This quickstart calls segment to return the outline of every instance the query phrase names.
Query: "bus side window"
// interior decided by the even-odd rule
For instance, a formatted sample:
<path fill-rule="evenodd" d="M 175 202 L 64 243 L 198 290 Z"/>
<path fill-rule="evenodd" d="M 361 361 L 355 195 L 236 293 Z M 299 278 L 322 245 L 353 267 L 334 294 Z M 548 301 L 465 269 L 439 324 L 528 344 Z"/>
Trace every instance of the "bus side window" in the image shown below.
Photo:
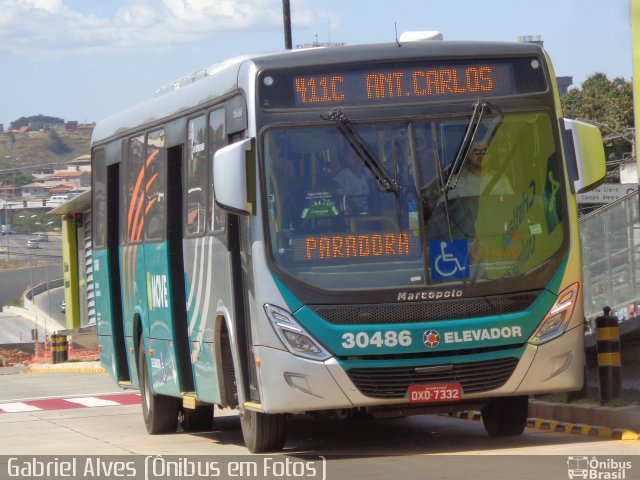
<path fill-rule="evenodd" d="M 104 248 L 107 244 L 107 171 L 105 163 L 105 153 L 104 148 L 96 149 L 92 152 L 93 170 L 92 201 L 93 209 L 93 214 L 96 221 L 93 224 L 93 244 L 95 248 Z"/>
<path fill-rule="evenodd" d="M 186 233 L 188 237 L 204 233 L 207 208 L 207 190 L 208 168 L 206 144 L 206 117 L 203 115 L 189 121 L 186 166 L 186 210 L 185 214 L 186 222 Z"/>
<path fill-rule="evenodd" d="M 144 188 L 147 201 L 145 208 L 145 239 L 150 240 L 160 240 L 164 237 L 165 225 L 166 201 L 164 192 L 165 186 L 166 154 L 164 130 L 159 130 L 154 132 L 149 133 L 147 137 L 147 155 Z"/>
<path fill-rule="evenodd" d="M 226 140 L 225 123 L 225 114 L 224 107 L 211 112 L 209 115 L 209 163 L 211 163 L 214 155 L 217 150 L 227 144 Z M 209 193 L 209 201 L 207 213 L 207 218 L 210 219 L 209 226 L 209 230 L 215 232 L 220 232 L 226 230 L 226 213 L 219 208 L 215 206 L 213 187 L 213 178 L 210 178 L 207 190 Z"/>
<path fill-rule="evenodd" d="M 145 144 L 143 134 L 130 139 L 128 145 L 126 172 L 126 179 L 122 183 L 123 187 L 127 212 L 123 217 L 123 233 L 127 232 L 122 238 L 129 242 L 138 242 L 142 240 L 142 230 L 144 223 L 144 209 L 141 204 L 144 200 L 144 187 L 143 183 L 145 170 Z"/>

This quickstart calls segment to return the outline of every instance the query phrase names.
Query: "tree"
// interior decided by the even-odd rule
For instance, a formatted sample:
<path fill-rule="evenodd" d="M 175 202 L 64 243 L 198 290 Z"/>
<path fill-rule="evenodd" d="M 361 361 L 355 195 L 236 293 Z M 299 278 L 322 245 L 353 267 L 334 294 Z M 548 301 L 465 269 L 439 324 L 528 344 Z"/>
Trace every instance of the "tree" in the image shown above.
<path fill-rule="evenodd" d="M 35 115 L 37 116 L 22 117 L 10 123 L 10 129 L 16 130 L 24 126 L 28 126 L 30 123 L 34 122 L 46 124 L 64 124 L 64 119 L 56 117 L 47 116 L 41 115 Z"/>
<path fill-rule="evenodd" d="M 608 162 L 619 160 L 631 153 L 633 136 L 630 132 L 634 125 L 633 102 L 633 91 L 631 82 L 619 77 L 609 80 L 604 73 L 596 73 L 585 80 L 581 89 L 571 89 L 562 99 L 564 115 L 569 118 L 580 118 L 592 121 L 599 126 L 604 139 L 605 151 Z"/>
<path fill-rule="evenodd" d="M 34 182 L 35 178 L 31 174 L 20 171 L 16 171 L 10 175 L 9 178 L 10 183 L 16 188 Z"/>

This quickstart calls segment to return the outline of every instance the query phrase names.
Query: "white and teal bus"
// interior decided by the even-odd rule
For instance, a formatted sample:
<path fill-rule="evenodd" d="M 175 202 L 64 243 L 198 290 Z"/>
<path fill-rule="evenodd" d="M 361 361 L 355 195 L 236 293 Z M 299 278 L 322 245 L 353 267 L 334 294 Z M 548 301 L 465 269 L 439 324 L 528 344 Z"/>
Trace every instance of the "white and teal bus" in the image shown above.
<path fill-rule="evenodd" d="M 544 50 L 531 43 L 414 42 L 312 49 L 238 58 L 212 67 L 142 104 L 98 123 L 93 133 L 93 256 L 97 325 L 102 363 L 121 386 L 141 389 L 144 420 L 149 433 L 211 429 L 215 406 L 238 408 L 245 443 L 252 453 L 283 448 L 288 418 L 297 414 L 390 416 L 480 409 L 489 435 L 520 435 L 526 426 L 528 395 L 580 389 L 583 376 L 583 317 L 580 252 L 575 194 L 596 185 L 606 173 L 601 139 L 596 127 L 562 118 L 553 70 Z"/>

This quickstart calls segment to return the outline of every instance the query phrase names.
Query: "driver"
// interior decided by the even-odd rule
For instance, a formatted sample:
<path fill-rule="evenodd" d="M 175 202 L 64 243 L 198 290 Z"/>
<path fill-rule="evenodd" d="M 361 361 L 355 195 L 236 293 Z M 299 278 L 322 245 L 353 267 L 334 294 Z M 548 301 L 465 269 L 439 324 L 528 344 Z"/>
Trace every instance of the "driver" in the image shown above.
<path fill-rule="evenodd" d="M 494 182 L 495 172 L 489 169 L 488 164 L 489 155 L 487 155 L 488 145 L 484 142 L 478 142 L 473 144 L 469 151 L 467 159 L 464 167 L 460 172 L 457 182 L 456 187 L 447 194 L 450 199 L 460 197 L 477 196 L 483 194 L 490 194 L 494 195 L 507 194 L 513 194 L 513 189 L 507 177 L 503 175 L 497 178 Z M 487 192 L 484 190 L 491 185 L 491 189 Z"/>
<path fill-rule="evenodd" d="M 348 214 L 364 214 L 368 212 L 367 196 L 370 192 L 369 177 L 364 165 L 354 148 L 349 148 L 346 154 L 346 166 L 333 178 L 337 186 L 337 191 L 349 202 L 344 206 Z"/>

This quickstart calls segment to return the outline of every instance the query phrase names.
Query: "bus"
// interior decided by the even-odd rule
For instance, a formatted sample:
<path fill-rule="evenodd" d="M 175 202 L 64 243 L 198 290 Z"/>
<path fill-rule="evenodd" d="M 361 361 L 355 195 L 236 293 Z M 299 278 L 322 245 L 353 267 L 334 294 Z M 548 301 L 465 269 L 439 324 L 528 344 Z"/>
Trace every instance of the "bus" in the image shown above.
<path fill-rule="evenodd" d="M 521 435 L 526 424 L 529 395 L 580 389 L 583 380 L 583 317 L 580 249 L 575 195 L 600 183 L 605 173 L 602 139 L 596 127 L 563 117 L 552 66 L 543 48 L 528 43 L 452 42 L 432 40 L 308 49 L 230 59 L 172 83 L 146 102 L 97 123 L 92 137 L 93 271 L 96 318 L 101 362 L 121 387 L 140 389 L 144 421 L 149 434 L 212 429 L 215 406 L 237 408 L 245 445 L 252 453 L 282 449 L 289 420 L 296 415 L 333 415 L 338 419 L 356 416 L 381 417 L 478 410 L 490 436 Z"/>

